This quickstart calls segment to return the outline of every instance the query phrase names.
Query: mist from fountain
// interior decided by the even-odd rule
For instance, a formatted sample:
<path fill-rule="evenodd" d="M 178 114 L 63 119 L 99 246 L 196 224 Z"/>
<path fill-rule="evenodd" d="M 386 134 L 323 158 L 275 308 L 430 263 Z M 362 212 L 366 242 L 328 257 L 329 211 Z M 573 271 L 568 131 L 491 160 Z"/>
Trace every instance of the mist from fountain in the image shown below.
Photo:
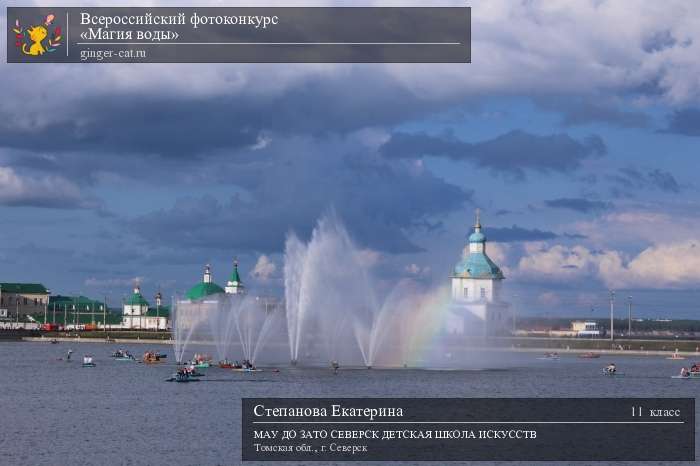
<path fill-rule="evenodd" d="M 307 245 L 303 243 L 293 233 L 288 236 L 285 249 L 285 284 L 286 312 L 291 359 L 293 363 L 299 360 L 303 346 L 321 341 L 327 362 L 342 360 L 347 364 L 363 364 L 368 367 L 374 365 L 380 350 L 391 328 L 395 328 L 399 312 L 403 287 L 398 286 L 380 303 L 377 297 L 377 291 L 370 276 L 367 254 L 353 242 L 344 226 L 334 214 L 330 213 L 320 218 Z"/>

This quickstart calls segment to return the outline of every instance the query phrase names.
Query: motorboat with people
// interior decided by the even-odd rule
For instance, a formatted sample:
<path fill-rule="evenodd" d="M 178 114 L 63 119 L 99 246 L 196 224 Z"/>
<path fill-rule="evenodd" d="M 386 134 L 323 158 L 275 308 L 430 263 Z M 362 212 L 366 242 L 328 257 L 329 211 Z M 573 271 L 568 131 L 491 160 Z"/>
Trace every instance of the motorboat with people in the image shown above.
<path fill-rule="evenodd" d="M 196 366 L 192 365 L 188 365 L 180 370 L 185 373 L 191 377 L 203 377 L 205 374 L 196 370 Z"/>
<path fill-rule="evenodd" d="M 196 378 L 183 369 L 180 369 L 169 378 L 165 380 L 168 382 L 176 382 L 180 383 L 195 382 L 200 380 Z"/>
<path fill-rule="evenodd" d="M 60 342 L 56 339 L 54 338 L 50 340 L 50 343 L 53 344 L 57 344 Z"/>
<path fill-rule="evenodd" d="M 685 379 L 696 379 L 700 380 L 700 365 L 697 363 L 691 366 L 690 368 L 682 367 L 679 375 L 673 376 L 670 378 Z"/>
<path fill-rule="evenodd" d="M 603 374 L 609 376 L 618 376 L 625 375 L 618 371 L 616 366 L 615 363 L 610 363 L 609 365 L 603 368 Z"/>
<path fill-rule="evenodd" d="M 212 357 L 208 355 L 204 354 L 198 354 L 196 353 L 193 358 L 188 364 L 193 366 L 197 368 L 207 368 L 211 367 L 212 363 Z"/>
<path fill-rule="evenodd" d="M 679 354 L 679 352 L 677 348 L 672 355 L 666 358 L 666 359 L 671 360 L 684 360 L 687 358 Z"/>
<path fill-rule="evenodd" d="M 560 358 L 559 354 L 556 352 L 547 352 L 543 357 L 537 358 L 540 360 L 559 360 Z"/>
<path fill-rule="evenodd" d="M 250 360 L 246 359 L 241 363 L 239 364 L 237 360 L 236 363 L 232 369 L 233 371 L 238 372 L 259 372 L 263 370 L 257 368 Z"/>
<path fill-rule="evenodd" d="M 219 368 L 226 369 L 230 369 L 234 368 L 234 363 L 228 360 L 229 359 L 226 359 L 219 361 L 218 366 Z"/>
<path fill-rule="evenodd" d="M 96 367 L 96 365 L 93 360 L 93 357 L 89 355 L 85 355 L 83 358 L 82 367 Z"/>
<path fill-rule="evenodd" d="M 161 357 L 160 357 L 158 353 L 152 351 L 148 351 L 144 353 L 143 358 L 143 362 L 147 364 L 153 364 L 163 362 Z"/>
<path fill-rule="evenodd" d="M 334 375 L 337 375 L 339 370 L 340 366 L 337 360 L 333 360 L 332 362 L 331 360 L 331 367 L 334 373 Z"/>
<path fill-rule="evenodd" d="M 586 353 L 581 353 L 578 357 L 582 359 L 595 359 L 600 358 L 600 354 L 599 353 L 591 352 L 584 352 Z"/>
<path fill-rule="evenodd" d="M 123 361 L 135 361 L 135 357 L 127 350 L 119 349 L 118 350 L 113 353 L 112 353 L 111 357 L 116 360 Z"/>

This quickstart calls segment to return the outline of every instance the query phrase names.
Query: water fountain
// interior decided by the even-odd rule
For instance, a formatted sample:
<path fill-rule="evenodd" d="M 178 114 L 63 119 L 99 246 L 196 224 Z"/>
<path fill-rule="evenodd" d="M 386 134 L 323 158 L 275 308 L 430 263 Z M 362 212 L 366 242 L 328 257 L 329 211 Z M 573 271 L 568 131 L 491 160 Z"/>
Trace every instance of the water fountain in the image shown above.
<path fill-rule="evenodd" d="M 441 331 L 442 319 L 447 312 L 449 293 L 446 289 L 427 292 L 411 280 L 401 280 L 381 295 L 379 286 L 372 279 L 366 253 L 353 242 L 343 224 L 332 212 L 319 219 L 308 242 L 303 242 L 293 232 L 288 235 L 285 246 L 284 265 L 285 308 L 279 305 L 268 306 L 265 300 L 251 295 L 216 294 L 194 301 L 180 301 L 175 304 L 173 328 L 176 358 L 181 362 L 188 347 L 193 345 L 214 347 L 219 361 L 239 355 L 253 362 L 261 358 L 263 363 L 271 361 L 270 346 L 282 351 L 287 345 L 291 364 L 327 364 L 334 361 L 345 366 L 379 366 L 434 365 L 424 356 L 417 360 L 416 353 L 434 353 L 441 359 L 442 343 L 431 339 Z"/>
<path fill-rule="evenodd" d="M 275 326 L 279 312 L 276 305 L 258 297 L 219 293 L 197 300 L 177 300 L 173 307 L 173 336 L 174 350 L 177 362 L 181 363 L 189 347 L 197 347 L 198 351 L 207 353 L 213 349 L 219 361 L 232 360 L 239 354 L 254 364 Z"/>
<path fill-rule="evenodd" d="M 288 236 L 285 249 L 285 286 L 286 312 L 291 361 L 293 365 L 299 360 L 303 346 L 311 340 L 321 341 L 326 362 L 343 360 L 346 364 L 362 364 L 367 367 L 374 365 L 380 349 L 391 329 L 396 328 L 406 287 L 398 286 L 384 299 L 380 302 L 361 249 L 356 246 L 341 222 L 332 212 L 319 220 L 308 244 L 304 244 L 293 233 Z"/>

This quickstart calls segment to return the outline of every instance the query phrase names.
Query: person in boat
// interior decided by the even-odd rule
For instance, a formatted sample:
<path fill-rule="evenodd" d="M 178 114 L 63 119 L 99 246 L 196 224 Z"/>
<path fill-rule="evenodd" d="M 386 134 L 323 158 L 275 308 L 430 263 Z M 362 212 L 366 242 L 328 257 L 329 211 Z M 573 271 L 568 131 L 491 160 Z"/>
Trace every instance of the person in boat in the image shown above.
<path fill-rule="evenodd" d="M 606 372 L 611 373 L 615 373 L 616 371 L 616 366 L 614 363 L 610 363 L 606 368 Z"/>
<path fill-rule="evenodd" d="M 340 366 L 339 365 L 338 361 L 334 360 L 332 361 L 331 362 L 331 366 L 334 372 L 334 374 L 337 374 Z"/>
<path fill-rule="evenodd" d="M 700 365 L 699 365 L 696 363 L 691 366 L 690 371 L 691 373 L 695 373 L 700 372 Z"/>
<path fill-rule="evenodd" d="M 67 358 L 65 359 L 69 360 L 71 359 L 72 351 L 70 348 L 67 353 Z"/>
<path fill-rule="evenodd" d="M 690 376 L 690 372 L 689 371 L 686 367 L 682 367 L 680 372 L 680 376 L 683 377 L 688 377 Z"/>

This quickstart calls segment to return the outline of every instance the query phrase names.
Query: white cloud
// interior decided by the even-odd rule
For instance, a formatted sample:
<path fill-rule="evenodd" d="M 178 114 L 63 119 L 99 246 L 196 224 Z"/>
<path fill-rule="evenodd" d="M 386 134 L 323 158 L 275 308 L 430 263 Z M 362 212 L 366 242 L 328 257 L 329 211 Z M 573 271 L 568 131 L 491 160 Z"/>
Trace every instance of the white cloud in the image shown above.
<path fill-rule="evenodd" d="M 560 283 L 593 280 L 601 282 L 610 288 L 631 288 L 638 287 L 655 289 L 697 287 L 700 282 L 700 241 L 689 240 L 682 242 L 649 246 L 634 257 L 628 258 L 623 253 L 613 250 L 594 251 L 582 246 L 571 247 L 559 245 L 529 251 L 527 255 L 521 258 L 515 271 L 516 277 L 523 281 L 531 280 Z"/>
<path fill-rule="evenodd" d="M 277 265 L 266 255 L 260 255 L 253 269 L 250 274 L 255 278 L 262 281 L 267 281 L 272 278 L 277 270 Z"/>
<path fill-rule="evenodd" d="M 656 244 L 662 241 L 669 243 L 681 242 L 698 237 L 697 233 L 700 229 L 700 217 L 696 213 L 699 207 L 696 203 L 682 202 L 672 206 L 668 206 L 667 210 L 661 211 L 638 209 L 630 209 L 612 213 L 587 221 L 580 221 L 566 227 L 567 231 L 574 231 L 587 237 L 590 243 L 608 245 L 614 244 L 629 245 L 632 241 L 642 244 Z"/>
<path fill-rule="evenodd" d="M 430 275 L 432 269 L 428 266 L 421 266 L 415 263 L 412 263 L 404 267 L 404 272 L 409 275 L 416 277 L 425 277 Z"/>
<path fill-rule="evenodd" d="M 87 207 L 91 204 L 84 199 L 78 186 L 63 177 L 52 175 L 36 176 L 19 174 L 11 167 L 0 166 L 0 204 L 11 206 L 25 206 L 59 208 L 78 208 Z"/>
<path fill-rule="evenodd" d="M 136 277 L 128 278 L 103 278 L 89 277 L 84 282 L 84 286 L 99 288 L 114 288 L 131 287 L 142 284 L 145 279 L 141 275 Z"/>

